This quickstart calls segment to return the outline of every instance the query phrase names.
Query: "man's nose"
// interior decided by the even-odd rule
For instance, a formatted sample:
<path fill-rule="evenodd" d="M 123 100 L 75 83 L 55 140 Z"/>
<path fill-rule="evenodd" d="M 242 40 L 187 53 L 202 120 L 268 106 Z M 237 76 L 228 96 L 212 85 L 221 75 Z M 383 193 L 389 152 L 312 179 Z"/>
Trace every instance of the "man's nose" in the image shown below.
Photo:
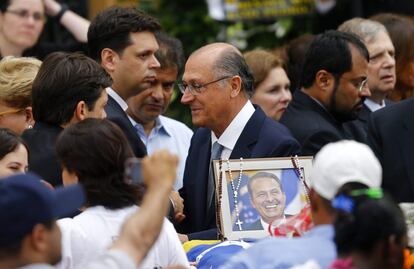
<path fill-rule="evenodd" d="M 151 61 L 149 65 L 150 68 L 160 68 L 160 64 L 158 60 L 156 59 L 155 55 L 152 55 Z"/>
<path fill-rule="evenodd" d="M 188 104 L 194 100 L 194 96 L 192 95 L 188 89 L 186 89 L 181 99 L 181 103 L 184 104 Z"/>

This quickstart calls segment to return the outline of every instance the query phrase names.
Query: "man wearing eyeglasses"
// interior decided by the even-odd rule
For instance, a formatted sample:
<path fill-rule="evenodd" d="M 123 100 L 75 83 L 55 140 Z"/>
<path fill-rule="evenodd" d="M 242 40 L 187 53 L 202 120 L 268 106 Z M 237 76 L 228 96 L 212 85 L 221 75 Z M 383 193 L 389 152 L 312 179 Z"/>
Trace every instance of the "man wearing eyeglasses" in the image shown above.
<path fill-rule="evenodd" d="M 304 64 L 301 82 L 303 88 L 295 92 L 293 99 L 282 117 L 280 122 L 288 127 L 296 139 L 302 144 L 302 155 L 315 155 L 324 145 L 328 143 L 350 138 L 343 126 L 344 122 L 356 119 L 363 105 L 365 98 L 371 95 L 367 85 L 369 55 L 365 45 L 355 35 L 334 31 L 328 31 L 323 34 L 318 35 L 312 43 L 307 53 Z"/>
<path fill-rule="evenodd" d="M 186 217 L 177 227 L 182 242 L 194 239 L 217 239 L 215 185 L 212 168 L 212 159 L 225 159 L 276 157 L 291 156 L 299 153 L 299 145 L 284 126 L 267 117 L 259 107 L 254 107 L 249 99 L 253 91 L 253 77 L 241 54 L 234 46 L 224 43 L 214 43 L 195 50 L 186 63 L 182 81 L 178 86 L 183 94 L 181 102 L 190 107 L 191 111 L 193 124 L 200 127 L 193 135 L 185 167 L 183 186 L 180 190 L 180 194 L 184 201 L 184 213 Z"/>
<path fill-rule="evenodd" d="M 367 130 L 367 124 L 371 113 L 391 104 L 392 102 L 385 97 L 394 89 L 396 81 L 395 66 L 395 50 L 393 44 L 385 27 L 381 23 L 366 19 L 358 18 L 354 18 L 345 22 L 339 26 L 338 30 L 344 32 L 352 33 L 360 37 L 368 49 L 370 57 L 368 68 L 368 86 L 372 96 L 365 99 L 364 104 L 356 120 L 346 123 L 345 127 L 350 133 L 354 139 L 362 142 L 366 142 Z"/>
<path fill-rule="evenodd" d="M 127 101 L 128 107 L 127 112 L 131 120 L 135 122 L 134 126 L 139 136 L 145 145 L 149 155 L 158 150 L 167 149 L 179 157 L 179 164 L 177 168 L 177 177 L 173 188 L 177 190 L 181 188 L 185 162 L 193 132 L 184 124 L 180 122 L 162 115 L 167 109 L 171 99 L 174 89 L 174 85 L 177 79 L 178 74 L 182 72 L 184 61 L 184 54 L 181 41 L 162 32 L 157 32 L 155 35 L 160 49 L 155 53 L 157 60 L 161 63 L 161 68 L 156 70 L 156 78 L 149 88 L 143 91 L 139 94 L 131 98 Z"/>

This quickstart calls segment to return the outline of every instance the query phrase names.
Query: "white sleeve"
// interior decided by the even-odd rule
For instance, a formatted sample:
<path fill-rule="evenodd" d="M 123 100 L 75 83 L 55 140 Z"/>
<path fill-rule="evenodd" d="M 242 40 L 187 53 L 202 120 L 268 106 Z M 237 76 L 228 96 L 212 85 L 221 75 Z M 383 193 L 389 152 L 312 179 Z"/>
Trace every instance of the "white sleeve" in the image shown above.
<path fill-rule="evenodd" d="M 133 260 L 125 253 L 119 250 L 108 250 L 108 251 L 94 260 L 82 265 L 78 268 L 91 269 L 135 269 L 138 267 L 137 266 Z"/>
<path fill-rule="evenodd" d="M 165 242 L 166 246 L 168 249 L 168 265 L 170 266 L 179 265 L 183 266 L 187 268 L 191 268 L 190 267 L 186 254 L 182 245 L 180 241 L 177 233 L 174 227 L 171 222 L 167 219 L 164 220 L 163 229 L 165 234 L 166 234 L 165 238 Z"/>

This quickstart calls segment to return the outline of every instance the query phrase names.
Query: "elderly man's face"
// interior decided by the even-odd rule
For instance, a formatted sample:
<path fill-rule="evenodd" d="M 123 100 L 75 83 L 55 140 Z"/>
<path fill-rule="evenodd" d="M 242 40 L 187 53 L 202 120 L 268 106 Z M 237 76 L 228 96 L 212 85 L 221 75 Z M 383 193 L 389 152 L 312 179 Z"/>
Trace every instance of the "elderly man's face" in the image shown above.
<path fill-rule="evenodd" d="M 229 114 L 229 108 L 232 104 L 230 96 L 231 87 L 230 86 L 230 79 L 222 79 L 224 80 L 209 84 L 207 86 L 200 88 L 200 93 L 193 95 L 187 89 L 182 97 L 181 102 L 190 107 L 192 116 L 192 121 L 195 126 L 206 127 L 214 131 L 217 130 L 223 130 L 227 127 Z M 221 78 L 213 73 L 213 67 L 214 55 L 207 53 L 202 53 L 191 56 L 188 60 L 185 66 L 185 71 L 183 75 L 183 83 L 190 85 L 201 85 Z"/>
<path fill-rule="evenodd" d="M 370 42 L 367 42 L 366 45 L 369 52 L 370 57 L 370 61 L 368 67 L 368 85 L 373 95 L 377 92 L 383 93 L 387 93 L 392 90 L 393 90 L 396 82 L 395 67 L 395 61 L 394 56 L 395 52 L 393 44 L 391 40 L 386 32 L 380 31 L 377 35 L 375 39 Z"/>
<path fill-rule="evenodd" d="M 279 218 L 283 217 L 284 213 L 286 198 L 284 193 L 283 193 L 279 184 L 275 179 L 267 177 L 257 178 L 251 183 L 251 199 L 253 207 L 257 210 L 261 217 L 265 222 L 269 224 L 275 220 Z"/>

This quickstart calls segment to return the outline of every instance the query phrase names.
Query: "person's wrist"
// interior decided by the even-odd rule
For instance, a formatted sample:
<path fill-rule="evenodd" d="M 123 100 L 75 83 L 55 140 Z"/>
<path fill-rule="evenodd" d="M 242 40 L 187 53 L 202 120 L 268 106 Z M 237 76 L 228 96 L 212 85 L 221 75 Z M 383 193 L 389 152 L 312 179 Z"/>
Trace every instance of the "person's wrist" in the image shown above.
<path fill-rule="evenodd" d="M 60 10 L 54 17 L 55 20 L 60 21 L 63 16 L 69 9 L 68 5 L 67 5 L 63 3 L 59 5 L 61 6 Z"/>

